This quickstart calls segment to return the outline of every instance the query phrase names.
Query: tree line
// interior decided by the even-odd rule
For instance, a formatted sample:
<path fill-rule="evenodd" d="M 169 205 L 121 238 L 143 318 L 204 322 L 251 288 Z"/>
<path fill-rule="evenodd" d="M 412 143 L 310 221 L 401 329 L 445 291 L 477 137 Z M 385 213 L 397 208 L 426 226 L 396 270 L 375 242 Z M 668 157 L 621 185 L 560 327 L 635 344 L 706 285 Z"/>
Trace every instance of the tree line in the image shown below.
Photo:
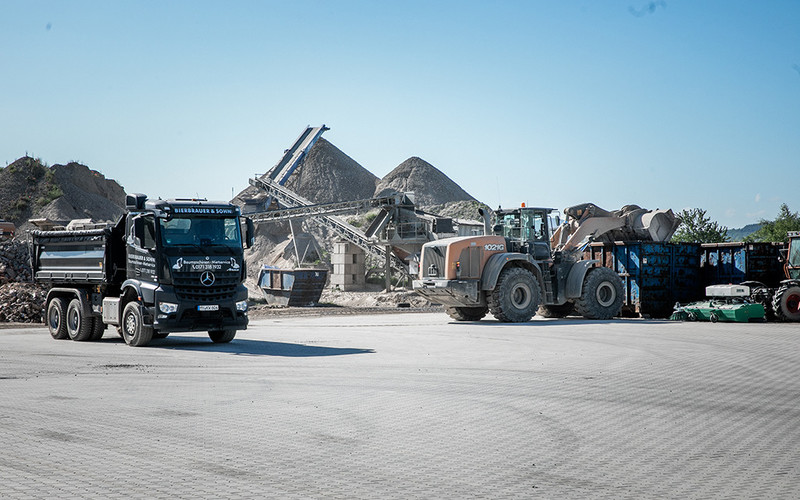
<path fill-rule="evenodd" d="M 689 243 L 720 243 L 729 241 L 728 228 L 719 224 L 706 215 L 706 210 L 699 208 L 681 210 L 676 216 L 680 221 L 680 226 L 672 238 L 671 242 Z M 800 231 L 800 214 L 796 212 L 791 212 L 787 204 L 783 203 L 780 207 L 778 216 L 773 220 L 761 219 L 759 223 L 761 227 L 755 232 L 745 237 L 744 242 L 788 242 L 787 232 L 792 231 Z"/>

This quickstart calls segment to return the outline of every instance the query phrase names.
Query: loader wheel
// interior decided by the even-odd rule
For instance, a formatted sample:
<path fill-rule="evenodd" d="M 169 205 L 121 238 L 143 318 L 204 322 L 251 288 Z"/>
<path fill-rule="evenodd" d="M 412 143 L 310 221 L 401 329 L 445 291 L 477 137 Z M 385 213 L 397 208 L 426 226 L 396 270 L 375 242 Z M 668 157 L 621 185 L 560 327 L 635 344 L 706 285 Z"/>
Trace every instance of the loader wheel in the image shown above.
<path fill-rule="evenodd" d="M 94 316 L 92 320 L 92 331 L 89 340 L 94 341 L 98 341 L 102 339 L 106 326 L 103 322 L 101 316 Z"/>
<path fill-rule="evenodd" d="M 537 311 L 537 315 L 547 318 L 562 318 L 567 316 L 573 312 L 574 308 L 574 303 L 569 302 L 559 305 L 541 305 Z"/>
<path fill-rule="evenodd" d="M 620 277 L 612 269 L 603 267 L 589 269 L 584 279 L 581 296 L 575 300 L 575 311 L 586 319 L 609 319 L 620 314 L 623 301 L 623 286 Z"/>
<path fill-rule="evenodd" d="M 215 343 L 227 343 L 232 341 L 235 337 L 236 333 L 236 329 L 228 329 L 224 330 L 217 330 L 208 332 L 209 338 Z"/>
<path fill-rule="evenodd" d="M 530 320 L 538 308 L 541 298 L 540 286 L 535 276 L 529 271 L 523 268 L 514 267 L 505 269 L 500 275 L 496 285 L 487 298 L 489 310 L 496 319 L 502 322 L 525 322 Z"/>
<path fill-rule="evenodd" d="M 778 288 L 773 298 L 772 304 L 775 316 L 779 321 L 794 322 L 800 321 L 800 286 L 787 284 Z"/>
<path fill-rule="evenodd" d="M 59 298 L 53 298 L 49 303 L 47 309 L 47 322 L 49 331 L 53 339 L 57 339 L 60 340 L 69 338 L 66 329 L 66 325 L 65 312 L 66 308 L 64 299 Z"/>
<path fill-rule="evenodd" d="M 128 345 L 135 347 L 144 346 L 148 344 L 152 338 L 153 334 L 153 328 L 143 324 L 143 318 L 140 304 L 136 302 L 129 302 L 125 307 L 123 312 L 121 328 L 123 338 Z"/>
<path fill-rule="evenodd" d="M 93 321 L 91 316 L 84 315 L 79 298 L 75 298 L 70 301 L 66 313 L 66 328 L 69 338 L 75 341 L 86 341 L 91 338 Z"/>
<path fill-rule="evenodd" d="M 447 314 L 453 319 L 457 321 L 479 321 L 488 313 L 488 307 L 447 307 L 446 310 Z"/>

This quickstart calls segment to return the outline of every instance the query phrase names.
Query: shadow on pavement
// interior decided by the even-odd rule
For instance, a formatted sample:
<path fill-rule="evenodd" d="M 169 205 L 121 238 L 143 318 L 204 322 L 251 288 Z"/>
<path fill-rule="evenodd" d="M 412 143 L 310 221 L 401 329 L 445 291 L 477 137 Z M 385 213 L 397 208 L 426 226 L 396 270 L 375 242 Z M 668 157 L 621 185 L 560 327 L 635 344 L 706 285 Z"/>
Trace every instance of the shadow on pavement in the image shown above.
<path fill-rule="evenodd" d="M 164 339 L 156 339 L 151 342 L 148 347 L 177 350 L 216 352 L 223 352 L 238 355 L 300 357 L 311 357 L 334 356 L 375 353 L 373 349 L 345 348 L 340 348 L 288 343 L 242 339 L 235 339 L 229 343 L 215 344 L 206 337 L 195 337 L 171 336 Z"/>

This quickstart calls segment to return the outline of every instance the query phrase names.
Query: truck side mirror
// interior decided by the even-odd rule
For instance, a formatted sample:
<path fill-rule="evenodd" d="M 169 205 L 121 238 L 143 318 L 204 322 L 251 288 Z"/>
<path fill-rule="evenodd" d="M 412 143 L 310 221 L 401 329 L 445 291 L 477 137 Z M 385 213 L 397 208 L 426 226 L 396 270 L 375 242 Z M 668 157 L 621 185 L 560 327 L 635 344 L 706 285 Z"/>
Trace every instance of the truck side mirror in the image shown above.
<path fill-rule="evenodd" d="M 251 248 L 254 243 L 254 224 L 251 218 L 245 218 L 246 228 L 246 247 Z"/>
<path fill-rule="evenodd" d="M 155 248 L 155 243 L 153 222 L 142 216 L 138 216 L 133 219 L 134 229 L 133 235 L 134 237 L 134 242 L 137 246 L 151 250 Z"/>

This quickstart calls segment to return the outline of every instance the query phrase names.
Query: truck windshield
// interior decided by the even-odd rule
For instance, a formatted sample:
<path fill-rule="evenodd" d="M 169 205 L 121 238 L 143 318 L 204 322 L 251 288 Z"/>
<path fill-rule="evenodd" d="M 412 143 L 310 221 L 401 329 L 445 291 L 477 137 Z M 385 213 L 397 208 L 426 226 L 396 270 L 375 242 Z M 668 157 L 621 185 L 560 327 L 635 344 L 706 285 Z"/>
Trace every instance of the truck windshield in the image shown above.
<path fill-rule="evenodd" d="M 242 247 L 238 218 L 232 217 L 223 218 L 201 217 L 174 217 L 168 220 L 159 217 L 160 232 L 163 244 L 167 246 L 180 246 L 184 245 L 195 246 L 215 246 Z"/>

